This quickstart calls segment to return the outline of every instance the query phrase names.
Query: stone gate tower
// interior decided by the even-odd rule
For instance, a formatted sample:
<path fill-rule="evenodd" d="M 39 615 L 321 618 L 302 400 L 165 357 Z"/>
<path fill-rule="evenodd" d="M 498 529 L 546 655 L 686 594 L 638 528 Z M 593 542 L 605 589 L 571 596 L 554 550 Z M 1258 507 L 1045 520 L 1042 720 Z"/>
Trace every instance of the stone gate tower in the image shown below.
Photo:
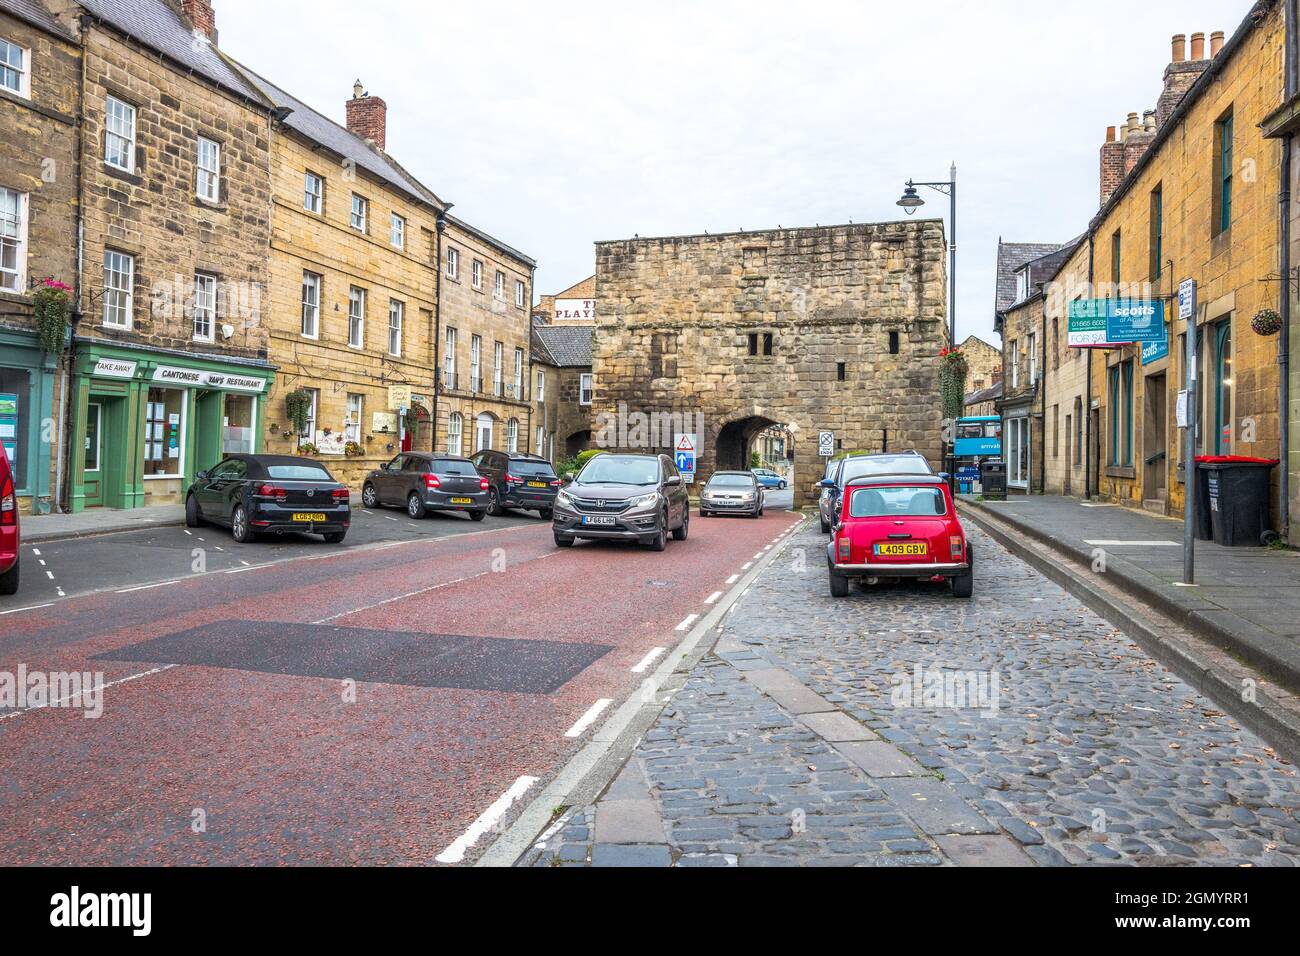
<path fill-rule="evenodd" d="M 753 438 L 770 424 L 794 425 L 795 504 L 815 502 L 814 485 L 824 470 L 816 443 L 818 430 L 834 431 L 836 451 L 917 449 L 938 468 L 941 451 L 940 350 L 947 345 L 945 239 L 941 220 L 910 221 L 599 242 L 597 246 L 597 326 L 593 350 L 595 392 L 592 411 L 597 422 L 628 414 L 689 416 L 704 425 L 698 471 L 702 480 L 718 469 L 746 468 Z M 608 429 L 605 446 L 630 451 L 625 431 Z M 668 452 L 673 436 L 650 429 L 652 450 Z"/>

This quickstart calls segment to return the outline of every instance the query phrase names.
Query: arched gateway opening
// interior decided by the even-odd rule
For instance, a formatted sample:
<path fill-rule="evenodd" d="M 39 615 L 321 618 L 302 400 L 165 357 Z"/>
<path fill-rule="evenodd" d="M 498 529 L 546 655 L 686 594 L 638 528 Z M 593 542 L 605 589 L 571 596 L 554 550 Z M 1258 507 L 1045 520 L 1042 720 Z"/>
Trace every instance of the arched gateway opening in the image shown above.
<path fill-rule="evenodd" d="M 727 423 L 720 429 L 716 442 L 716 470 L 745 470 L 750 468 L 756 439 L 762 433 L 778 423 L 769 418 L 758 416 L 751 416 Z"/>
<path fill-rule="evenodd" d="M 714 438 L 713 454 L 709 455 L 706 447 L 704 459 L 707 463 L 711 458 L 712 468 L 701 468 L 701 477 L 706 480 L 713 471 L 763 469 L 773 472 L 789 486 L 793 485 L 794 433 L 787 424 L 762 415 L 747 415 L 723 424 Z"/>

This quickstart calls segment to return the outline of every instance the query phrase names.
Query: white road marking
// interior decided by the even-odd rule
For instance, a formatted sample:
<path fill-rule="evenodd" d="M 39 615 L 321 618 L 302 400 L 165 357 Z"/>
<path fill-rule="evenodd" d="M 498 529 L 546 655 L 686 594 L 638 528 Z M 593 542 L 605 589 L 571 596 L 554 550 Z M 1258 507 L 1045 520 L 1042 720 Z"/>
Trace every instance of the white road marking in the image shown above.
<path fill-rule="evenodd" d="M 53 580 L 54 576 L 52 572 L 53 571 L 47 570 L 45 572 L 47 576 L 48 579 Z"/>
<path fill-rule="evenodd" d="M 105 688 L 126 683 L 171 669 L 180 665 L 174 664 L 168 664 L 98 685 L 88 693 L 95 694 Z M 31 706 L 8 714 L 0 715 L 0 720 L 16 717 L 35 710 L 44 709 L 85 695 L 88 692 L 83 690 L 80 694 L 69 695 L 56 699 L 45 704 Z"/>
<path fill-rule="evenodd" d="M 189 535 L 187 536 L 192 536 L 193 534 L 192 532 L 188 530 L 184 530 L 184 534 Z"/>
<path fill-rule="evenodd" d="M 1096 546 L 1132 546 L 1155 547 L 1182 547 L 1181 542 L 1177 542 L 1161 540 L 1136 540 L 1102 539 L 1091 540 L 1085 539 L 1084 543 Z"/>
<path fill-rule="evenodd" d="M 474 845 L 481 836 L 493 828 L 509 809 L 512 804 L 538 782 L 538 778 L 533 776 L 520 776 L 509 789 L 475 820 L 467 830 L 435 858 L 437 862 L 449 864 L 462 862 L 467 850 Z"/>
<path fill-rule="evenodd" d="M 704 603 L 711 605 L 723 596 L 723 591 L 716 591 L 707 598 L 705 599 Z"/>
<path fill-rule="evenodd" d="M 19 613 L 27 611 L 52 607 L 53 603 L 46 603 L 37 605 L 0 611 L 0 616 Z"/>
<path fill-rule="evenodd" d="M 680 623 L 676 626 L 675 630 L 679 632 L 687 630 L 698 618 L 699 614 L 690 614 Z"/>
<path fill-rule="evenodd" d="M 753 561 L 747 562 L 742 566 L 742 571 L 747 571 L 752 567 Z"/>
<path fill-rule="evenodd" d="M 175 580 L 161 582 L 123 589 L 119 589 L 114 593 L 129 593 L 179 583 Z"/>
<path fill-rule="evenodd" d="M 59 597 L 66 597 L 66 593 L 64 591 L 60 586 L 56 586 L 56 590 Z"/>
<path fill-rule="evenodd" d="M 257 568 L 244 562 L 245 566 L 224 571 L 223 573 L 230 574 L 253 570 Z"/>
<path fill-rule="evenodd" d="M 38 563 L 43 567 L 46 566 L 46 561 L 43 559 L 38 559 Z"/>
<path fill-rule="evenodd" d="M 41 551 L 37 548 L 33 547 L 32 550 L 33 555 L 38 557 L 41 555 Z"/>
<path fill-rule="evenodd" d="M 609 705 L 613 703 L 612 699 L 604 698 L 598 700 L 563 734 L 567 738 L 578 738 L 590 726 Z"/>
<path fill-rule="evenodd" d="M 382 516 L 389 520 L 396 521 L 400 520 L 399 519 L 393 516 L 387 515 Z"/>
<path fill-rule="evenodd" d="M 667 650 L 663 647 L 655 647 L 637 664 L 631 668 L 631 672 L 636 673 L 643 673 L 651 663 Z"/>
<path fill-rule="evenodd" d="M 724 584 L 729 585 L 734 584 L 739 578 L 739 574 L 734 574 L 727 578 Z"/>

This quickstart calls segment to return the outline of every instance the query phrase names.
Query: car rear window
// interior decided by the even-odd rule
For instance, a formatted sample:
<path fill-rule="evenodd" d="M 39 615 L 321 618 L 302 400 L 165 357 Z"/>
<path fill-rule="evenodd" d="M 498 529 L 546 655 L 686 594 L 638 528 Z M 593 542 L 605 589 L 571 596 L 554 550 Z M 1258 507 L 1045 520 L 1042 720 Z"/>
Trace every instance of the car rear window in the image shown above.
<path fill-rule="evenodd" d="M 478 473 L 473 464 L 467 461 L 462 461 L 442 459 L 434 459 L 431 464 L 431 470 L 437 474 L 472 477 L 477 477 Z"/>
<path fill-rule="evenodd" d="M 511 473 L 527 476 L 554 478 L 555 474 L 551 465 L 546 462 L 522 461 L 510 461 L 509 469 Z"/>
<path fill-rule="evenodd" d="M 753 477 L 742 475 L 715 475 L 708 481 L 708 486 L 713 487 L 753 487 L 754 481 Z"/>
<path fill-rule="evenodd" d="M 285 480 L 306 480 L 333 481 L 332 476 L 324 467 L 312 464 L 296 464 L 292 465 L 266 465 L 267 476 L 271 478 Z"/>
<path fill-rule="evenodd" d="M 932 474 L 928 464 L 924 459 L 911 455 L 886 458 L 877 458 L 846 461 L 841 473 L 841 481 L 846 484 L 853 478 L 874 475 L 888 475 L 899 474 L 903 475 Z"/>
<path fill-rule="evenodd" d="M 941 487 L 891 486 L 858 488 L 852 490 L 848 513 L 852 517 L 903 517 L 940 516 L 946 514 L 946 504 Z"/>

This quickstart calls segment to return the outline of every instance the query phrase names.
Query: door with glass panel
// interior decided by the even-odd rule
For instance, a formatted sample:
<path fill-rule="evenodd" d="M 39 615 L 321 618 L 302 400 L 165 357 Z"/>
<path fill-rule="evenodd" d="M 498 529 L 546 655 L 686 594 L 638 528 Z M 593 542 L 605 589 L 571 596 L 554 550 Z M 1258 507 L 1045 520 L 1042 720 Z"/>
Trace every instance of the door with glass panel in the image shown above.
<path fill-rule="evenodd" d="M 103 405 L 97 402 L 87 403 L 86 428 L 83 443 L 84 503 L 86 507 L 101 507 L 104 502 L 104 492 L 102 474 L 103 430 Z"/>

